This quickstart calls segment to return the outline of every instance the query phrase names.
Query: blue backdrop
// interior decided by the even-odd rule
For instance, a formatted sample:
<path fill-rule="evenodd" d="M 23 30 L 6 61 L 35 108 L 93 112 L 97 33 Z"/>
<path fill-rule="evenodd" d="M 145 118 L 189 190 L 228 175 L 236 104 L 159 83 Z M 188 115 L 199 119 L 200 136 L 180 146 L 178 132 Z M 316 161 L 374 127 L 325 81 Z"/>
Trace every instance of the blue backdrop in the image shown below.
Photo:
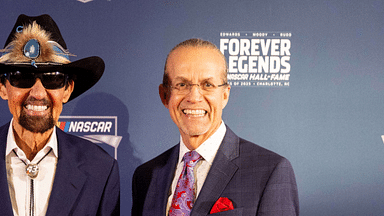
<path fill-rule="evenodd" d="M 123 137 L 117 150 L 121 179 L 121 215 L 130 215 L 131 201 L 131 177 L 135 168 L 176 144 L 179 138 L 178 130 L 170 118 L 167 110 L 162 104 L 158 95 L 158 86 L 161 82 L 165 58 L 170 49 L 179 42 L 194 37 L 199 37 L 220 45 L 220 33 L 224 31 L 291 31 L 290 87 L 233 87 L 229 102 L 223 113 L 223 119 L 238 135 L 284 156 L 290 160 L 295 170 L 299 191 L 301 212 L 302 216 L 349 215 L 382 215 L 384 211 L 384 145 L 381 137 L 384 133 L 384 77 L 383 73 L 384 17 L 384 2 L 380 0 L 342 0 L 338 1 L 280 0 L 261 1 L 253 0 L 139 1 L 95 0 L 85 3 L 74 0 L 57 1 L 45 0 L 24 1 L 20 0 L 2 0 L 0 4 L 0 43 L 5 43 L 18 15 L 22 13 L 32 16 L 47 13 L 53 17 L 59 27 L 70 52 L 77 55 L 73 60 L 95 55 L 102 57 L 106 64 L 105 75 L 92 89 L 64 106 L 63 116 L 117 116 L 117 134 Z M 0 101 L 0 124 L 4 124 L 11 119 L 6 102 Z"/>

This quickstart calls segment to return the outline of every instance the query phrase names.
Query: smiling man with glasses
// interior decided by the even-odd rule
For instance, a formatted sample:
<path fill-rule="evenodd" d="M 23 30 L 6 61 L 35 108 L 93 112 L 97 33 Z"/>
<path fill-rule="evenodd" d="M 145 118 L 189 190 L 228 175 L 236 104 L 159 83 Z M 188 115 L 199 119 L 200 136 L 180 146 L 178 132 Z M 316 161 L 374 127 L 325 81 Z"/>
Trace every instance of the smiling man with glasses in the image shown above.
<path fill-rule="evenodd" d="M 118 162 L 98 146 L 86 140 L 67 134 L 55 127 L 61 113 L 64 104 L 80 95 L 96 84 L 103 74 L 105 66 L 103 60 L 98 57 L 89 57 L 72 62 L 68 59 L 71 54 L 66 50 L 66 45 L 56 24 L 48 14 L 35 17 L 20 15 L 7 41 L 4 49 L 0 50 L 3 54 L 0 58 L 0 97 L 8 102 L 9 109 L 13 117 L 10 123 L 0 127 L 0 209 L 1 215 L 25 215 L 32 216 L 45 215 L 49 216 L 68 215 L 119 215 L 119 204 L 120 198 Z"/>
<path fill-rule="evenodd" d="M 199 39 L 190 39 L 179 44 L 170 51 L 166 60 L 163 78 L 163 82 L 159 87 L 159 94 L 162 102 L 169 112 L 172 119 L 179 129 L 180 135 L 180 143 L 157 157 L 137 168 L 133 178 L 133 202 L 132 215 L 170 215 L 231 215 L 235 216 L 244 215 L 267 215 L 274 216 L 299 215 L 298 195 L 294 173 L 288 160 L 281 156 L 243 139 L 234 134 L 224 123 L 222 119 L 222 111 L 228 102 L 231 88 L 227 81 L 227 65 L 225 57 L 213 43 Z"/>

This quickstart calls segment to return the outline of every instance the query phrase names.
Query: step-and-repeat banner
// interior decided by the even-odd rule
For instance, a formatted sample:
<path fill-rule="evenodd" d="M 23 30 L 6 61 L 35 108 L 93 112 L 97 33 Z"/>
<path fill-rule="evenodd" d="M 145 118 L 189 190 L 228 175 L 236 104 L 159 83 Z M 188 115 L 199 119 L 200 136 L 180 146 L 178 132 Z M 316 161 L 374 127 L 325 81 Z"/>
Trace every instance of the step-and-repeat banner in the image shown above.
<path fill-rule="evenodd" d="M 44 0 L 35 1 L 5 0 L 0 2 L 0 44 L 5 42 L 19 14 L 34 16 L 47 13 L 51 15 L 58 25 L 70 52 L 72 61 L 94 55 L 102 57 L 106 64 L 105 73 L 99 82 L 89 91 L 65 105 L 57 126 L 66 132 L 83 137 L 101 146 L 119 162 L 121 181 L 121 215 L 130 215 L 131 203 L 131 180 L 135 168 L 178 143 L 179 133 L 158 95 L 158 86 L 162 81 L 163 70 L 166 57 L 171 48 L 180 42 L 190 38 L 200 38 L 214 42 L 227 59 L 229 68 L 228 81 L 232 87 L 229 102 L 223 113 L 223 120 L 237 135 L 278 153 L 289 159 L 295 171 L 299 192 L 301 215 L 309 216 L 340 215 L 382 215 L 384 211 L 384 145 L 381 137 L 384 133 L 384 51 L 384 2 L 377 0 L 319 1 L 281 0 L 262 1 L 240 0 L 182 1 L 175 0 L 155 1 L 79 0 L 54 1 Z M 6 100 L 0 102 L 0 125 L 5 124 L 12 119 Z"/>

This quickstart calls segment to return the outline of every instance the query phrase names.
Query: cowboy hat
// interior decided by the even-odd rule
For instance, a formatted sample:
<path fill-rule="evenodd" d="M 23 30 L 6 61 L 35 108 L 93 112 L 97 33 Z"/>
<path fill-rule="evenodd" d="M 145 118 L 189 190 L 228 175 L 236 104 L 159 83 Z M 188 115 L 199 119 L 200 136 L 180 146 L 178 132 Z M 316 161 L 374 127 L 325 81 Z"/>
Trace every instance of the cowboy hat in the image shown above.
<path fill-rule="evenodd" d="M 69 101 L 80 95 L 96 84 L 103 74 L 105 67 L 104 61 L 100 57 L 94 56 L 81 59 L 73 62 L 69 61 L 69 57 L 71 54 L 67 51 L 67 47 L 58 27 L 52 18 L 46 14 L 34 17 L 21 14 L 18 18 L 5 44 L 4 49 L 0 50 L 3 54 L 0 58 L 0 74 L 6 73 L 19 70 L 30 72 L 50 72 L 59 71 L 69 75 L 74 80 L 75 84 L 74 90 L 71 95 Z"/>

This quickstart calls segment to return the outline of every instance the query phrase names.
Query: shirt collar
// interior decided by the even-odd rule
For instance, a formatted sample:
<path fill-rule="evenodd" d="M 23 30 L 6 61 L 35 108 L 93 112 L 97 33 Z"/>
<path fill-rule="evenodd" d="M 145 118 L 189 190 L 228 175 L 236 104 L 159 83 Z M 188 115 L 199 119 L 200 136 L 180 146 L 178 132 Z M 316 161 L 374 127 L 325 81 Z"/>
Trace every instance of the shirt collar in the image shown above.
<path fill-rule="evenodd" d="M 214 158 L 220 145 L 221 144 L 226 132 L 226 128 L 224 123 L 222 120 L 221 124 L 214 134 L 211 136 L 194 151 L 198 152 L 201 155 L 203 159 L 207 161 L 210 164 L 212 164 Z M 184 155 L 184 154 L 190 151 L 185 145 L 183 141 L 181 135 L 180 137 L 180 142 L 179 161 L 180 164 L 182 160 Z"/>
<path fill-rule="evenodd" d="M 25 154 L 24 153 L 17 145 L 14 138 L 13 129 L 12 124 L 13 126 L 13 120 L 12 118 L 8 131 L 7 140 L 6 151 L 6 155 L 10 154 L 14 149 L 19 156 L 23 155 L 25 158 Z M 53 131 L 49 140 L 42 150 L 39 150 L 45 153 L 46 153 L 51 149 L 56 157 L 58 157 L 58 149 L 56 131 L 56 127 L 54 127 Z"/>

